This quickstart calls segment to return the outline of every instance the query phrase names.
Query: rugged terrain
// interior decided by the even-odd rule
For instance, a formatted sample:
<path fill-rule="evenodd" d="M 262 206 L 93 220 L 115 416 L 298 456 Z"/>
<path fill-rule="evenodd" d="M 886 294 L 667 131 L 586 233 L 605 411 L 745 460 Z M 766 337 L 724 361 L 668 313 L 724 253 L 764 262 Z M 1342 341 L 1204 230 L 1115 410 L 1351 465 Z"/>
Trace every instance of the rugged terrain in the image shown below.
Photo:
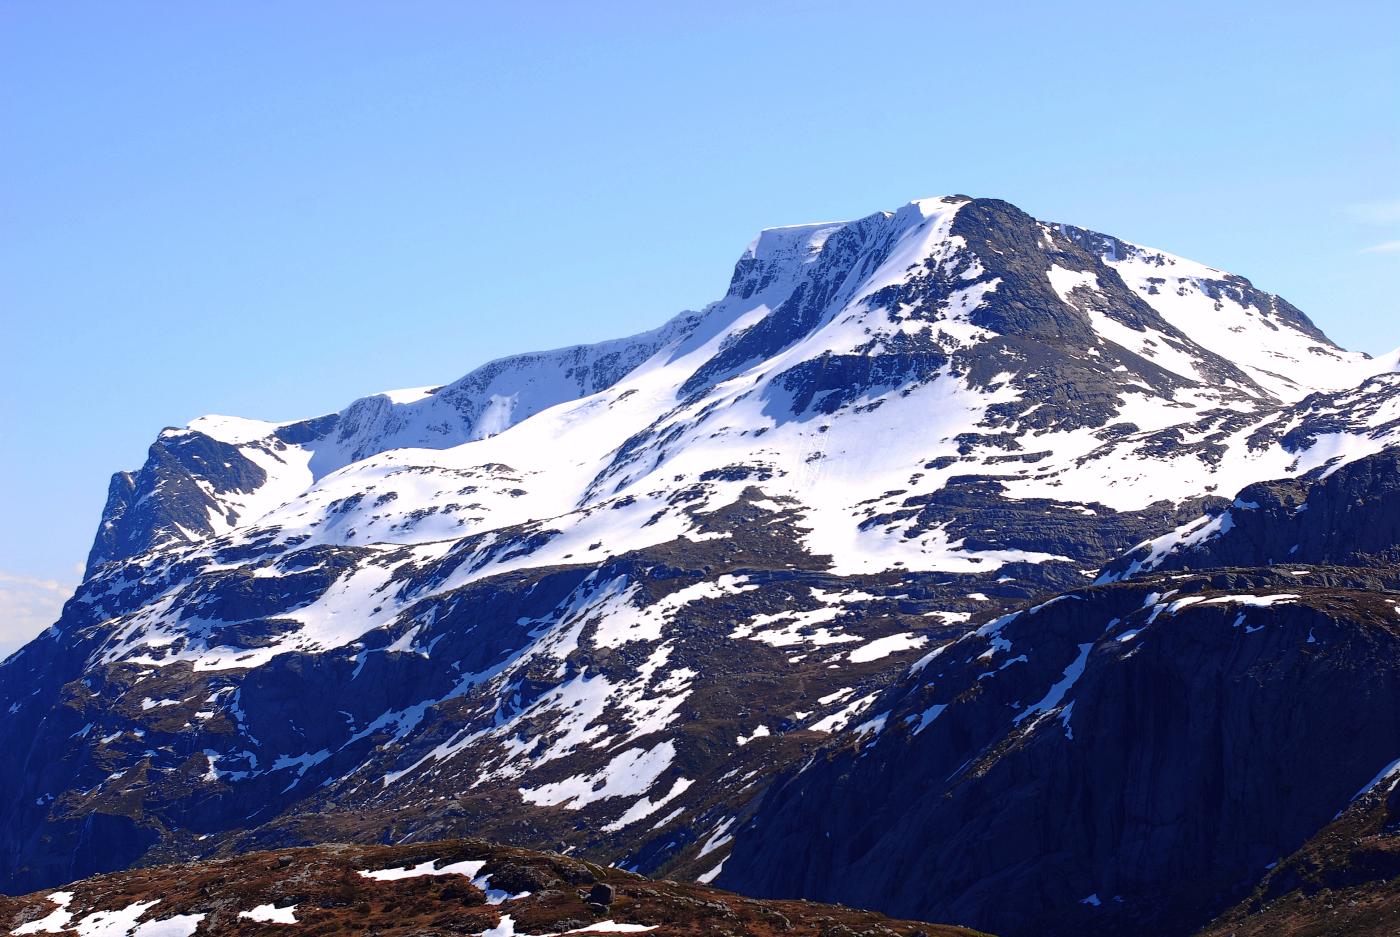
<path fill-rule="evenodd" d="M 1357 796 L 1355 802 L 1293 854 L 1271 867 L 1248 897 L 1202 931 L 1202 937 L 1324 937 L 1343 934 L 1352 937 L 1384 937 L 1400 932 L 1400 848 L 1396 788 L 1400 774 L 1392 764 Z"/>
<path fill-rule="evenodd" d="M 1392 790 L 1400 739 L 1400 567 L 1383 559 L 1397 548 L 1394 508 L 1400 487 L 1394 452 L 1363 458 L 1311 483 L 1280 482 L 1249 487 L 1227 507 L 1112 563 L 1098 583 L 994 619 L 963 638 L 937 648 L 872 705 L 866 734 L 829 747 L 778 783 L 736 840 L 719 882 L 741 882 L 750 893 L 815 895 L 917 916 L 930 910 L 1004 934 L 1188 933 L 1224 906 L 1261 891 L 1235 918 L 1246 919 L 1272 897 L 1347 883 L 1378 903 L 1377 920 L 1393 921 L 1397 907 L 1383 887 L 1400 869 L 1383 858 L 1400 845 L 1387 821 L 1367 824 L 1368 846 L 1338 851 L 1330 825 L 1378 787 Z M 1286 903 L 1272 907 L 1270 920 L 1286 915 Z"/>
<path fill-rule="evenodd" d="M 127 866 L 326 842 L 403 844 L 468 834 L 775 897 L 833 900 L 1007 933 L 1187 933 L 1251 894 L 1272 863 L 1299 851 L 1400 746 L 1394 663 L 1395 455 L 1400 419 L 1396 355 L 1377 360 L 1336 347 L 1301 311 L 1238 276 L 1077 227 L 1038 221 L 1005 202 L 950 196 L 848 222 L 765 230 L 742 255 L 723 299 L 634 338 L 494 361 L 450 385 L 366 396 L 339 412 L 288 424 L 209 416 L 161 433 L 141 470 L 115 475 L 83 583 L 56 625 L 0 667 L 0 888 L 24 892 Z"/>
<path fill-rule="evenodd" d="M 0 923 L 8 934 L 79 934 L 85 937 L 188 937 L 205 934 L 386 935 L 485 935 L 489 937 L 642 933 L 664 937 L 696 935 L 827 937 L 976 937 L 975 931 L 892 919 L 867 912 L 800 901 L 756 901 L 700 885 L 658 881 L 562 856 L 491 846 L 475 841 L 453 841 L 413 847 L 325 846 L 260 853 L 190 865 L 158 867 L 86 879 L 57 892 L 0 899 Z"/>

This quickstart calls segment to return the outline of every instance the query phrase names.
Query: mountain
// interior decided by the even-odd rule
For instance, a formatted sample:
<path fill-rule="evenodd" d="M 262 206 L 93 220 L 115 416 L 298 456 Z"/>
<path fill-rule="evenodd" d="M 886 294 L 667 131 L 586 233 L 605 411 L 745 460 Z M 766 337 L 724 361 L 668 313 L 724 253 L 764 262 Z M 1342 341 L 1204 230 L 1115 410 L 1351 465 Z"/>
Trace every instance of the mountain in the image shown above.
<path fill-rule="evenodd" d="M 684 315 L 661 328 L 629 339 L 500 359 L 449 385 L 387 392 L 359 399 L 339 413 L 284 425 L 216 415 L 197 419 L 186 430 L 166 429 L 155 442 L 141 471 L 114 474 L 101 524 L 87 563 L 88 573 L 108 562 L 130 558 L 155 548 L 196 542 L 234 530 L 303 493 L 313 482 L 346 465 L 394 448 L 446 449 L 489 436 L 556 404 L 586 396 L 610 386 L 694 324 Z"/>
<path fill-rule="evenodd" d="M 1246 898 L 1220 916 L 1201 932 L 1201 937 L 1268 937 L 1278 934 L 1345 934 L 1351 937 L 1385 937 L 1400 930 L 1400 837 L 1396 836 L 1399 803 L 1395 766 L 1388 766 L 1356 794 L 1354 801 L 1298 850 L 1272 866 Z"/>
<path fill-rule="evenodd" d="M 1100 581 L 1117 581 L 1144 571 L 1237 566 L 1267 566 L 1287 564 L 1362 566 L 1380 570 L 1392 568 L 1400 559 L 1400 494 L 1394 482 L 1400 475 L 1400 451 L 1391 449 L 1303 477 L 1258 483 L 1244 488 L 1229 506 L 1193 520 L 1179 528 L 1143 544 L 1107 568 Z M 1366 384 L 1368 403 L 1400 401 L 1400 381 L 1374 379 Z M 1381 431 L 1388 433 L 1400 427 L 1399 422 L 1386 420 Z M 1394 418 L 1400 421 L 1400 406 L 1394 407 Z"/>
<path fill-rule="evenodd" d="M 452 841 L 423 846 L 325 846 L 255 854 L 188 865 L 166 866 L 87 879 L 52 893 L 0 900 L 0 917 L 16 935 L 72 932 L 103 937 L 188 937 L 196 933 L 223 934 L 263 933 L 293 925 L 297 934 L 463 935 L 498 937 L 642 933 L 663 937 L 705 934 L 784 935 L 819 937 L 862 934 L 871 937 L 978 937 L 971 930 L 887 919 L 867 912 L 803 902 L 759 902 L 698 885 L 656 881 L 562 856 L 510 849 L 472 841 Z"/>
<path fill-rule="evenodd" d="M 1094 584 L 998 617 L 929 653 L 871 706 L 864 733 L 850 733 L 777 781 L 735 841 L 718 882 L 740 882 L 752 894 L 799 894 L 969 923 L 1006 935 L 1188 934 L 1230 908 L 1205 934 L 1391 933 L 1400 917 L 1400 837 L 1394 817 L 1400 726 L 1400 451 L 1387 449 L 1296 477 L 1252 484 L 1222 506 L 1107 563 Z M 1371 379 L 1340 423 L 1387 432 L 1392 379 Z"/>
<path fill-rule="evenodd" d="M 1039 844 L 993 837 L 1018 803 L 1054 811 L 1073 783 L 1121 784 L 1099 750 L 1012 756 L 987 785 L 927 781 L 951 757 L 1020 733 L 1049 738 L 1051 720 L 1013 721 L 1081 665 L 1114 692 L 1169 701 L 1200 672 L 1253 689 L 1199 698 L 1243 710 L 1322 689 L 1335 669 L 1255 680 L 1224 637 L 1185 655 L 1144 631 L 1140 654 L 1108 667 L 1123 622 L 1151 617 L 1173 556 L 1208 541 L 1253 502 L 1237 492 L 1266 481 L 1281 503 L 1388 453 L 1397 439 L 1395 361 L 1340 350 L 1299 310 L 1240 277 L 1084 229 L 1039 221 L 1005 202 L 958 196 L 918 201 L 854 221 L 764 230 L 739 259 L 724 298 L 637 337 L 495 361 L 444 387 L 366 396 L 338 413 L 283 425 L 212 416 L 161 433 L 141 470 L 115 475 L 84 581 L 56 624 L 0 668 L 0 889 L 23 892 L 130 866 L 332 841 L 395 844 L 471 834 L 542 849 L 566 846 L 595 861 L 784 897 L 836 897 L 890 910 L 907 898 L 881 873 L 927 857 L 932 840 L 869 826 L 866 790 L 842 785 L 848 767 L 894 804 L 915 788 L 950 796 L 913 817 L 941 837 L 975 815 L 994 851 L 967 866 L 986 874 L 960 898 L 920 881 L 943 920 L 1021 925 L 1098 895 L 1123 896 L 1126 913 L 1190 921 L 1225 909 L 1224 886 L 1153 906 L 1149 889 L 1173 882 L 1203 843 L 1183 840 L 1105 884 L 1103 849 L 1128 841 L 1047 827 Z M 1308 572 L 1309 599 L 1278 604 L 1290 635 L 1315 611 L 1350 642 L 1335 666 L 1355 669 L 1384 644 L 1347 596 L 1387 589 L 1384 572 Z M 1269 570 L 1190 575 L 1204 596 L 1283 593 Z M 1305 832 L 1273 816 L 1270 833 L 1219 856 L 1232 875 Z M 1351 749 L 1314 727 L 1350 773 L 1362 772 L 1389 725 L 1380 716 Z M 1064 838 L 1078 864 L 1052 889 L 1025 850 Z M 834 830 L 847 859 L 882 841 L 889 855 L 848 867 L 812 834 Z M 1292 761 L 1274 750 L 1245 771 L 1256 792 Z M 1094 711 L 1131 751 L 1140 736 L 1108 715 L 1125 702 L 1107 695 Z M 966 712 L 923 721 L 946 686 L 970 697 Z M 1197 733 L 1159 741 L 1164 760 L 1214 737 Z M 997 880 L 1042 889 L 1012 903 L 995 898 Z M 1386 694 L 1390 670 L 1379 666 L 1356 690 Z M 1223 602 L 1167 617 L 1215 622 Z M 1177 791 L 1181 811 L 1208 803 Z"/>
<path fill-rule="evenodd" d="M 759 895 L 801 895 L 976 925 L 1004 935 L 1187 934 L 1248 893 L 1273 866 L 1302 847 L 1393 764 L 1400 741 L 1400 623 L 1396 572 L 1292 566 L 1154 575 L 1074 591 L 992 620 L 960 640 L 940 646 L 870 707 L 864 734 L 845 738 L 777 781 L 749 823 L 738 830 L 718 883 Z"/>

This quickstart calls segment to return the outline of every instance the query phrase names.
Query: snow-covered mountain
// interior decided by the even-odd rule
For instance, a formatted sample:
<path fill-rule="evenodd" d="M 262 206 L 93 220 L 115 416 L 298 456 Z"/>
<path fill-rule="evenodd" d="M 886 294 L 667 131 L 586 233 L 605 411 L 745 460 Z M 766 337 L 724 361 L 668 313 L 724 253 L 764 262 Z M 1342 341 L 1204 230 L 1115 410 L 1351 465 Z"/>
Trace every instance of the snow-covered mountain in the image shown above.
<path fill-rule="evenodd" d="M 334 414 L 282 425 L 211 416 L 161 434 L 140 471 L 115 475 L 85 580 L 57 625 L 0 667 L 0 743 L 17 755 L 0 769 L 0 878 L 7 887 L 33 887 L 141 860 L 325 839 L 391 841 L 468 833 L 580 850 L 635 869 L 715 877 L 738 829 L 776 775 L 830 741 L 868 734 L 876 700 L 928 651 L 1036 598 L 1089 585 L 1122 554 L 1220 515 L 1241 487 L 1269 479 L 1318 477 L 1400 441 L 1397 362 L 1340 350 L 1297 309 L 1237 276 L 1084 229 L 1038 221 L 1003 201 L 958 197 L 926 199 L 850 222 L 767 229 L 742 254 L 723 299 L 634 338 L 494 361 L 446 387 L 371 395 Z"/>
<path fill-rule="evenodd" d="M 146 465 L 138 473 L 120 472 L 113 476 L 103 521 L 88 561 L 88 570 L 159 547 L 193 542 L 247 525 L 269 511 L 305 492 L 316 480 L 347 465 L 393 448 L 447 449 L 497 433 L 543 409 L 605 389 L 692 326 L 691 317 L 682 315 L 656 330 L 627 339 L 501 359 L 487 364 L 450 385 L 385 392 L 356 400 L 341 412 L 285 425 L 227 416 L 205 416 L 183 429 L 166 429 L 153 445 Z"/>
<path fill-rule="evenodd" d="M 852 507 L 881 485 L 912 495 L 940 490 L 949 477 L 1003 463 L 1009 450 L 1034 468 L 996 472 L 1013 496 L 1054 496 L 1079 483 L 1122 510 L 1281 473 L 1294 453 L 1265 451 L 1226 476 L 1188 451 L 1164 473 L 1105 478 L 1168 432 L 1192 442 L 1253 425 L 1311 393 L 1346 389 L 1395 363 L 1338 350 L 1297 310 L 1239 277 L 1083 230 L 1036 222 L 1003 202 L 929 199 L 855 222 L 767 230 L 744 252 L 724 300 L 633 338 L 493 361 L 447 387 L 373 394 L 335 414 L 285 425 L 214 416 L 162 433 L 142 471 L 116 475 L 90 566 L 234 531 L 297 530 L 322 543 L 420 543 L 569 515 L 570 530 L 611 496 L 662 491 L 733 463 L 772 473 L 769 489 L 800 496 L 816 548 L 847 564 L 879 569 L 891 539 L 909 562 L 929 568 L 947 562 L 935 536 L 911 552 L 908 537 L 852 528 L 894 497 Z M 470 500 L 453 501 L 457 475 L 484 466 Z M 393 502 L 346 508 L 343 496 L 371 490 L 396 496 Z M 1100 472 L 1077 470 L 1090 452 Z"/>

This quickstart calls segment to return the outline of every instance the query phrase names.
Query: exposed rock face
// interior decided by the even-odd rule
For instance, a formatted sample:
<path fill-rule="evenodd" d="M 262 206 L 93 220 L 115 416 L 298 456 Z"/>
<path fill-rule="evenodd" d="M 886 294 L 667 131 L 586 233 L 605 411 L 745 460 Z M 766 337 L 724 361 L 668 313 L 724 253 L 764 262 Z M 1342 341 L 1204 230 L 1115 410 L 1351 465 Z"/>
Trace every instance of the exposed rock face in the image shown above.
<path fill-rule="evenodd" d="M 1308 576 L 1279 579 L 1262 573 L 1162 578 L 1071 593 L 1028 611 L 1006 616 L 939 650 L 910 682 L 875 703 L 871 729 L 771 789 L 755 820 L 739 832 L 719 882 L 737 882 L 759 895 L 802 895 L 967 923 L 1003 934 L 1187 934 L 1326 824 L 1385 763 L 1400 734 L 1400 622 L 1393 599 L 1365 590 L 1314 587 Z"/>
<path fill-rule="evenodd" d="M 1400 560 L 1400 451 L 1388 450 L 1344 465 L 1317 479 L 1287 479 L 1255 484 L 1242 490 L 1232 504 L 1140 547 L 1109 566 L 1104 579 L 1118 579 L 1145 569 L 1170 570 L 1285 564 L 1343 565 L 1388 570 Z"/>
<path fill-rule="evenodd" d="M 1392 450 L 1305 478 L 1250 485 L 1226 508 L 1111 563 L 1101 581 L 1128 580 L 1074 592 L 993 621 L 937 652 L 871 707 L 878 730 L 836 745 L 772 788 L 749 825 L 738 832 L 720 881 L 740 881 L 755 894 L 805 895 L 956 921 L 1007 934 L 1186 934 L 1249 892 L 1274 865 L 1299 850 L 1290 878 L 1272 872 L 1253 899 L 1226 917 L 1229 932 L 1268 905 L 1270 922 L 1323 916 L 1297 889 L 1360 888 L 1359 927 L 1394 919 L 1372 861 L 1305 843 L 1337 840 L 1329 825 L 1358 795 L 1388 777 L 1400 739 L 1400 677 L 1394 657 L 1400 617 L 1395 551 L 1400 548 L 1400 473 Z M 1370 823 L 1372 850 L 1395 849 L 1383 824 Z"/>
<path fill-rule="evenodd" d="M 110 561 L 138 555 L 166 542 L 171 533 L 183 530 L 187 539 L 214 534 L 216 522 L 234 526 L 241 518 L 236 508 L 220 502 L 219 496 L 252 494 L 267 481 L 267 472 L 236 447 L 196 432 L 178 435 L 163 435 L 150 448 L 147 463 L 137 473 L 119 472 L 112 477 L 102 521 L 87 562 L 88 573 Z M 207 480 L 208 491 L 198 482 Z"/>
<path fill-rule="evenodd" d="M 533 935 L 645 933 L 659 937 L 723 934 L 829 937 L 846 934 L 893 937 L 977 937 L 967 929 L 891 919 L 871 913 L 804 902 L 758 902 L 704 886 L 662 882 L 562 856 L 491 846 L 477 841 L 450 841 L 403 847 L 327 846 L 260 853 L 181 866 L 166 866 L 94 878 L 67 885 L 59 892 L 0 899 L 0 920 L 10 933 L 91 932 L 104 925 L 103 933 L 157 933 L 170 937 L 198 934 L 265 934 L 275 927 L 295 934 L 467 935 Z"/>
<path fill-rule="evenodd" d="M 472 833 L 545 848 L 564 844 L 595 860 L 760 889 L 898 903 L 937 900 L 953 916 L 1016 928 L 1202 920 L 1257 882 L 1262 864 L 1314 833 L 1323 802 L 1367 767 L 1389 726 L 1389 667 L 1377 667 L 1345 691 L 1380 700 L 1350 743 L 1327 714 L 1299 709 L 1288 735 L 1331 748 L 1341 767 L 1303 794 L 1265 790 L 1299 751 L 1255 726 L 1389 648 L 1375 594 L 1389 573 L 1330 565 L 1280 581 L 1281 572 L 1199 574 L 1178 588 L 1301 594 L 1233 628 L 1224 604 L 1143 609 L 1150 582 L 1084 589 L 1164 563 L 1176 545 L 1209 545 L 1240 487 L 1271 479 L 1256 542 L 1274 545 L 1294 483 L 1344 486 L 1316 514 L 1338 530 L 1386 499 L 1385 466 L 1358 462 L 1400 442 L 1393 364 L 1337 349 L 1294 307 L 1225 272 L 1077 228 L 1042 222 L 1001 201 L 953 196 L 841 223 L 764 231 L 738 262 L 724 298 L 639 337 L 494 361 L 446 387 L 371 395 L 335 414 L 283 425 L 213 416 L 162 433 L 141 471 L 117 476 L 84 582 L 57 625 L 0 667 L 0 888 L 23 891 L 129 865 L 331 840 L 396 843 Z M 1394 556 L 1378 542 L 1318 531 L 1314 563 L 1371 562 Z M 1274 749 L 1258 762 L 1226 759 L 1222 729 L 1247 728 Z M 987 625 L 1063 591 L 1073 598 Z M 1236 803 L 1240 790 L 1265 798 L 1270 812 Z M 934 647 L 961 649 L 910 671 Z M 996 888 L 1029 888 L 1013 906 Z M 785 829 L 762 845 L 753 829 Z"/>
<path fill-rule="evenodd" d="M 1272 937 L 1279 934 L 1344 934 L 1350 937 L 1386 937 L 1400 931 L 1400 835 L 1396 835 L 1400 804 L 1396 782 L 1400 774 L 1391 764 L 1358 794 L 1354 803 L 1296 852 L 1269 869 L 1250 895 L 1203 930 L 1200 937 Z"/>

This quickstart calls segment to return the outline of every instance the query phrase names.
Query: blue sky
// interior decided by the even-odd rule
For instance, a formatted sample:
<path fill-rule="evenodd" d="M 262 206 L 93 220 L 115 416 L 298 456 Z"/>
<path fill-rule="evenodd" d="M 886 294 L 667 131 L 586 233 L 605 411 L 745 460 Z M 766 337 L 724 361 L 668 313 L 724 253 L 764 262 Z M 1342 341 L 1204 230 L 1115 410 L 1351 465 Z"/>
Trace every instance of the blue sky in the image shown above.
<path fill-rule="evenodd" d="M 762 226 L 859 216 L 925 195 L 957 192 L 1006 198 L 1039 217 L 1089 226 L 1238 272 L 1293 300 L 1344 346 L 1380 353 L 1400 344 L 1400 3 L 1387 2 L 1114 4 L 752 3 L 78 3 L 51 0 L 0 4 L 0 366 L 6 383 L 0 419 L 8 457 L 0 462 L 0 646 L 48 622 L 86 553 L 112 470 L 138 467 L 155 432 L 210 411 L 282 420 L 326 412 L 373 390 L 449 381 L 492 356 L 637 332 L 719 296 L 741 249 Z"/>

